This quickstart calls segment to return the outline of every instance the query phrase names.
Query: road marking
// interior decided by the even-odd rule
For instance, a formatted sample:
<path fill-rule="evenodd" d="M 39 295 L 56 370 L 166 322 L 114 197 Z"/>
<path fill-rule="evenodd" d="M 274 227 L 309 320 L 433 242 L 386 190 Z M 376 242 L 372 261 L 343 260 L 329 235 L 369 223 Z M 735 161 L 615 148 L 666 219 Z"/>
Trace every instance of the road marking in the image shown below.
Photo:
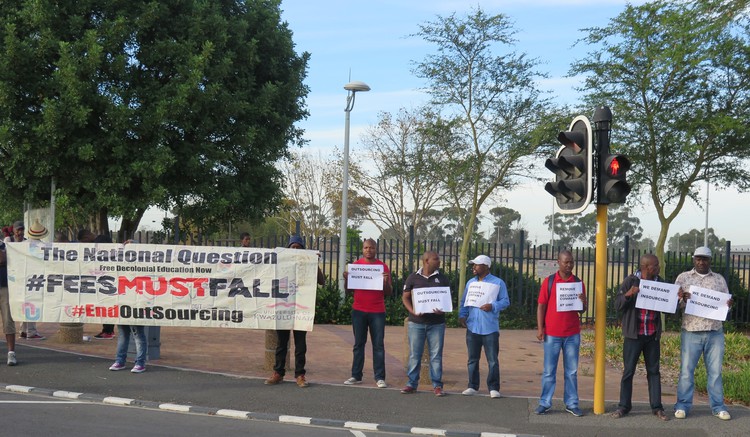
<path fill-rule="evenodd" d="M 74 401 L 18 401 L 9 401 L 1 400 L 0 404 L 82 404 L 88 402 Z"/>
<path fill-rule="evenodd" d="M 366 437 L 366 434 L 360 431 L 354 430 L 350 430 L 350 431 L 354 436 L 359 437 Z"/>

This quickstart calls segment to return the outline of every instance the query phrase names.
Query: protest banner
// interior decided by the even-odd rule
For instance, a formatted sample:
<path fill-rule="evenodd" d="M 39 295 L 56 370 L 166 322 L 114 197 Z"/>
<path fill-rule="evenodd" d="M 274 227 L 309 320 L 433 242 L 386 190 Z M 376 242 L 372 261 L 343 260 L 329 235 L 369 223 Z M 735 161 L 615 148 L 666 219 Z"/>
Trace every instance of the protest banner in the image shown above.
<path fill-rule="evenodd" d="M 313 330 L 318 259 L 314 251 L 278 248 L 274 249 L 135 244 L 51 243 L 34 241 L 6 244 L 10 303 L 13 318 L 19 321 L 231 328 L 278 330 Z"/>
<path fill-rule="evenodd" d="M 347 269 L 348 274 L 347 281 L 347 288 L 354 290 L 367 290 L 382 291 L 384 286 L 383 277 L 384 270 L 382 265 L 378 264 L 348 264 Z"/>
<path fill-rule="evenodd" d="M 495 301 L 499 292 L 499 285 L 486 282 L 475 281 L 470 284 L 465 296 L 464 305 L 468 306 L 480 307 L 485 304 Z"/>
<path fill-rule="evenodd" d="M 560 283 L 559 282 L 555 284 L 556 286 L 556 307 L 558 312 L 573 311 L 583 311 L 583 303 L 578 296 L 583 293 L 582 282 Z"/>
<path fill-rule="evenodd" d="M 654 281 L 641 279 L 639 285 L 639 291 L 637 295 L 635 306 L 637 308 L 675 314 L 679 298 L 678 299 L 679 285 Z"/>
<path fill-rule="evenodd" d="M 450 312 L 453 310 L 450 290 L 450 287 L 424 287 L 422 288 L 415 288 L 411 290 L 412 298 L 412 305 L 416 314 L 433 313 L 435 309 L 445 312 Z"/>
<path fill-rule="evenodd" d="M 729 308 L 727 303 L 731 296 L 730 294 L 717 291 L 692 285 L 689 290 L 690 295 L 685 308 L 685 313 L 714 320 L 725 321 L 727 317 Z"/>

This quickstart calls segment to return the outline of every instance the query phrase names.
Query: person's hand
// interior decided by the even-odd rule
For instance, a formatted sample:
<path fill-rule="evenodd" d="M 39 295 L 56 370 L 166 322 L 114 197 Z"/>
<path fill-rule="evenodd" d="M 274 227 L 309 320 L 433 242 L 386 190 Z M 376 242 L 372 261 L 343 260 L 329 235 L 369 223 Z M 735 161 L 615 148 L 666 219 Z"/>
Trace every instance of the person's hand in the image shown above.
<path fill-rule="evenodd" d="M 343 277 L 346 279 L 348 276 L 348 271 L 345 270 L 343 273 Z"/>
<path fill-rule="evenodd" d="M 732 308 L 733 304 L 734 303 L 732 298 L 730 296 L 730 298 L 727 302 L 727 306 L 730 308 Z"/>
<path fill-rule="evenodd" d="M 637 286 L 631 286 L 631 287 L 625 294 L 626 297 L 631 297 L 639 293 L 639 287 Z"/>
<path fill-rule="evenodd" d="M 437 308 L 434 308 L 433 311 L 434 314 L 438 314 L 439 315 L 444 314 L 444 313 L 441 309 Z"/>
<path fill-rule="evenodd" d="M 544 339 L 544 329 L 541 327 L 539 327 L 537 332 L 537 336 L 536 336 L 539 341 L 543 341 Z"/>
<path fill-rule="evenodd" d="M 480 309 L 483 311 L 488 312 L 492 310 L 492 304 L 490 304 L 488 303 L 481 306 Z"/>
<path fill-rule="evenodd" d="M 581 300 L 581 302 L 585 305 L 587 303 L 585 297 L 583 293 L 582 293 L 578 295 L 579 300 Z"/>
<path fill-rule="evenodd" d="M 678 292 L 678 299 L 680 299 L 686 301 L 690 299 L 690 294 L 689 292 L 685 292 L 681 287 Z"/>
<path fill-rule="evenodd" d="M 466 328 L 467 327 L 466 323 L 466 319 L 464 318 L 459 318 L 458 321 L 460 326 L 464 328 Z"/>

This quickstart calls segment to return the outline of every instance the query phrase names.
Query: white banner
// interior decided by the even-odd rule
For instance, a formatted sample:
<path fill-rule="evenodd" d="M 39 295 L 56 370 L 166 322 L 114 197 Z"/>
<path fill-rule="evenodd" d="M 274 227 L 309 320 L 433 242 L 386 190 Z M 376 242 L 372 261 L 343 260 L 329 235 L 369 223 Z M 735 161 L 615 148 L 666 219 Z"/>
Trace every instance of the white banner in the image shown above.
<path fill-rule="evenodd" d="M 725 293 L 705 288 L 699 287 L 692 285 L 689 290 L 690 298 L 687 302 L 684 313 L 720 321 L 725 321 L 727 317 L 729 308 L 727 303 L 731 296 L 729 293 Z"/>
<path fill-rule="evenodd" d="M 469 306 L 480 307 L 485 304 L 495 301 L 499 292 L 499 285 L 487 282 L 475 281 L 469 285 L 464 302 L 465 306 Z"/>
<path fill-rule="evenodd" d="M 445 312 L 450 312 L 453 310 L 451 296 L 450 287 L 424 287 L 411 289 L 413 310 L 417 314 L 433 313 L 435 309 Z"/>
<path fill-rule="evenodd" d="M 347 268 L 348 273 L 347 282 L 347 288 L 354 290 L 367 290 L 382 291 L 384 286 L 383 271 L 384 273 L 383 265 L 379 264 L 349 264 Z"/>
<path fill-rule="evenodd" d="M 557 312 L 573 311 L 583 311 L 583 303 L 578 296 L 583 293 L 582 282 L 573 282 L 569 283 L 565 282 L 566 283 L 556 283 L 556 293 Z"/>
<path fill-rule="evenodd" d="M 13 319 L 20 321 L 202 327 L 238 328 L 278 330 L 313 330 L 318 256 L 315 251 L 279 248 L 273 249 L 133 244 L 54 243 L 32 242 L 6 243 L 10 302 Z"/>
<path fill-rule="evenodd" d="M 639 291 L 636 299 L 635 306 L 637 308 L 668 313 L 675 313 L 677 308 L 678 300 L 679 285 L 667 283 L 641 279 L 639 285 Z"/>

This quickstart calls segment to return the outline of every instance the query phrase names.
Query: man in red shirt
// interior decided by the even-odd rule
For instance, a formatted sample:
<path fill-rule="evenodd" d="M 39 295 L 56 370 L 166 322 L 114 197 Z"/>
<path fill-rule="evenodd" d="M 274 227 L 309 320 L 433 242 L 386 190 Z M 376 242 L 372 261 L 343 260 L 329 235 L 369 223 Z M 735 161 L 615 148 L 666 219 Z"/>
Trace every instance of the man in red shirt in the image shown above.
<path fill-rule="evenodd" d="M 556 374 L 560 353 L 563 352 L 564 377 L 564 402 L 566 406 L 565 410 L 577 417 L 583 416 L 583 412 L 578 407 L 579 400 L 577 382 L 577 373 L 580 344 L 580 320 L 578 311 L 558 311 L 558 303 L 557 284 L 581 282 L 573 273 L 574 262 L 571 252 L 567 250 L 559 252 L 558 261 L 559 271 L 542 281 L 538 299 L 537 316 L 538 329 L 537 338 L 544 343 L 544 365 L 542 377 L 542 393 L 535 413 L 541 415 L 546 413 L 552 406 L 551 402 L 556 386 Z M 582 302 L 584 312 L 587 308 L 587 302 L 584 285 L 581 283 L 581 293 L 577 296 Z"/>
<path fill-rule="evenodd" d="M 376 258 L 377 252 L 377 245 L 374 239 L 366 239 L 363 244 L 363 257 L 353 263 L 358 265 L 365 264 L 375 264 L 383 266 L 383 287 L 379 290 L 372 290 L 348 289 L 348 272 L 344 271 L 344 281 L 347 294 L 354 293 L 354 299 L 352 309 L 352 327 L 354 335 L 353 359 L 351 377 L 343 383 L 347 385 L 360 384 L 362 380 L 368 329 L 372 343 L 374 377 L 378 388 L 386 388 L 385 354 L 384 345 L 385 315 L 385 306 L 384 297 L 392 294 L 392 285 L 390 271 L 387 265 Z"/>

